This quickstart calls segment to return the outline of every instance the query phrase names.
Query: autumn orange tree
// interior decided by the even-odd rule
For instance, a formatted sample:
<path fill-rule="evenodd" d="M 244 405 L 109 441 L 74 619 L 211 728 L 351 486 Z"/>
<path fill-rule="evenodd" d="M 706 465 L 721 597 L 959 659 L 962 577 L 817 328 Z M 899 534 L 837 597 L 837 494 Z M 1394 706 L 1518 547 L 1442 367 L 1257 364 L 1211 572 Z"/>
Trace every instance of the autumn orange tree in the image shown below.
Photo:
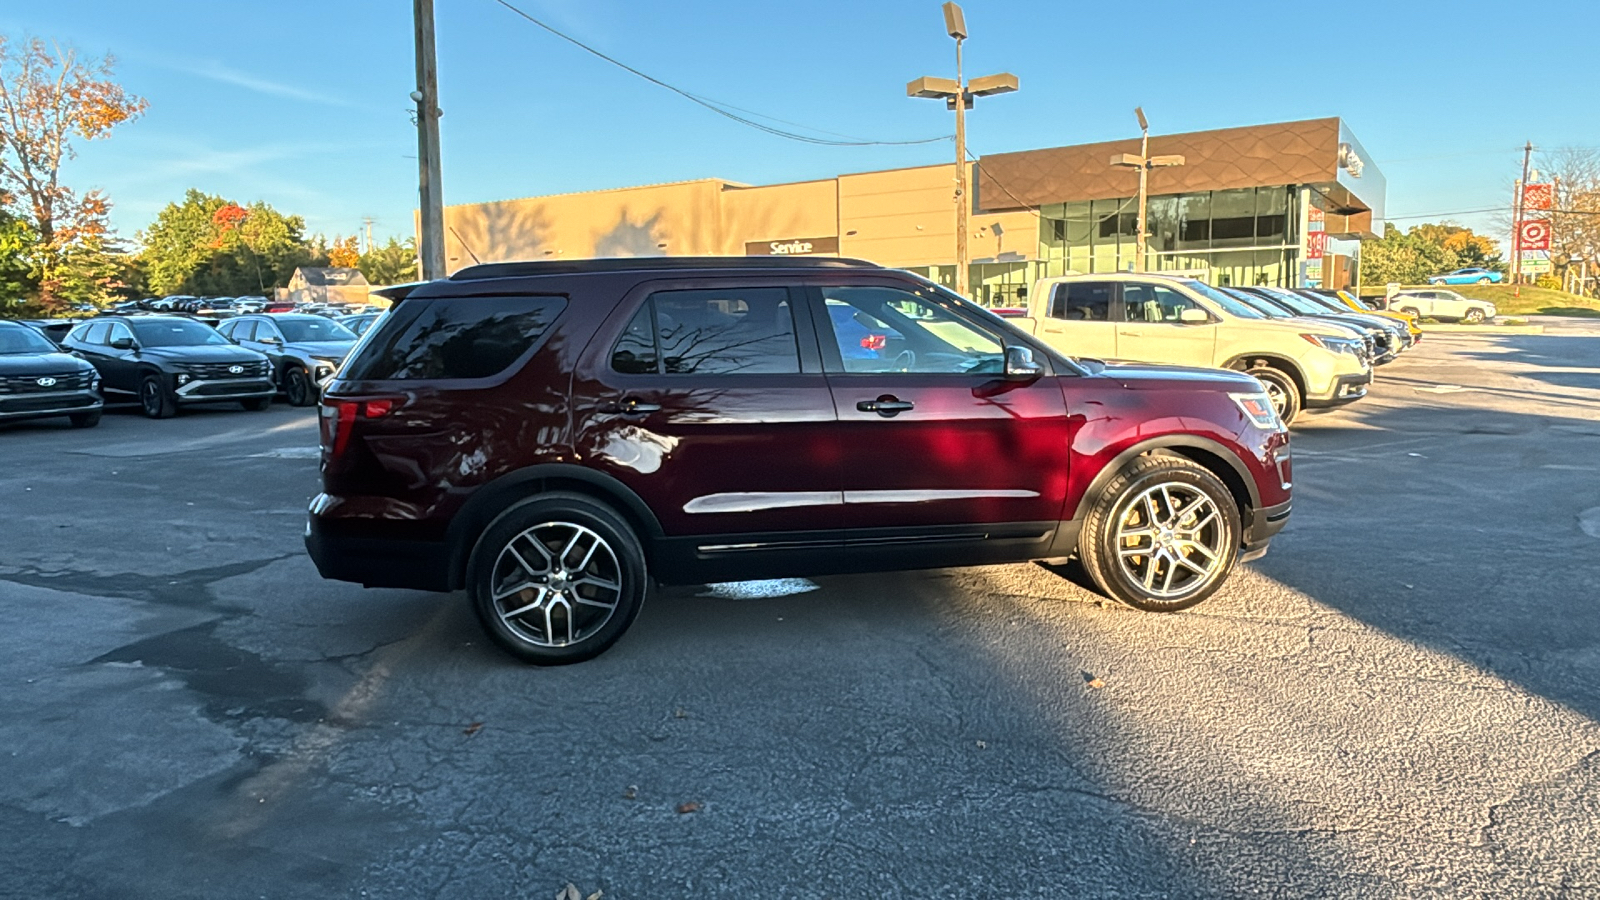
<path fill-rule="evenodd" d="M 81 57 L 73 47 L 63 48 L 36 38 L 19 41 L 0 35 L 0 202 L 26 222 L 37 240 L 39 292 L 47 307 L 68 300 L 102 298 L 116 268 L 107 258 L 109 201 L 98 190 L 79 193 L 61 183 L 61 165 L 75 156 L 74 141 L 104 139 L 116 126 L 140 116 L 148 105 L 144 99 L 125 90 L 113 78 L 114 61 L 110 55 L 97 59 Z"/>
<path fill-rule="evenodd" d="M 358 268 L 361 258 L 355 235 L 348 237 L 336 237 L 328 252 L 328 263 L 330 267 L 341 268 Z"/>

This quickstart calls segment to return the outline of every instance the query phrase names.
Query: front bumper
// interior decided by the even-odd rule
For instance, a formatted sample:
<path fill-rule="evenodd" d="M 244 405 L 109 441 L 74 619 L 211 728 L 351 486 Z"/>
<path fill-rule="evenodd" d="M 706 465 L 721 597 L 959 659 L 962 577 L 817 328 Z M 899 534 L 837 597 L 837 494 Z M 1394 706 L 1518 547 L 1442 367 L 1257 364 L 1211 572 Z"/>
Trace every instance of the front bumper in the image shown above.
<path fill-rule="evenodd" d="M 1335 379 L 1331 396 L 1317 398 L 1307 397 L 1304 405 L 1308 408 L 1326 408 L 1338 406 L 1358 400 L 1365 396 L 1373 379 L 1371 370 L 1357 374 L 1339 376 Z"/>
<path fill-rule="evenodd" d="M 103 409 L 103 400 L 97 392 L 78 390 L 0 395 L 0 421 L 6 421 L 74 415 Z"/>
<path fill-rule="evenodd" d="M 1292 509 L 1292 500 L 1254 511 L 1245 532 L 1239 560 L 1245 562 L 1260 558 L 1266 553 L 1272 538 L 1286 525 Z"/>
<path fill-rule="evenodd" d="M 277 390 L 267 377 L 249 377 L 236 379 L 190 380 L 175 387 L 175 395 L 179 404 L 222 402 L 273 396 Z"/>

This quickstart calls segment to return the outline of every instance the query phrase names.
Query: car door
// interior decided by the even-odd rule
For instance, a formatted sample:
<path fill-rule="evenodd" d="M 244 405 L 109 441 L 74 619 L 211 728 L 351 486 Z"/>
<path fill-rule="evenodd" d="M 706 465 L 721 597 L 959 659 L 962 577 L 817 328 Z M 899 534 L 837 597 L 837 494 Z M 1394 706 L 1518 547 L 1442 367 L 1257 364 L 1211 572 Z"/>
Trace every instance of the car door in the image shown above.
<path fill-rule="evenodd" d="M 112 321 L 105 338 L 106 348 L 105 366 L 102 376 L 104 382 L 130 392 L 137 391 L 139 350 L 133 332 L 124 322 Z M 128 349 L 119 349 L 110 345 L 119 340 L 129 341 L 133 345 Z"/>
<path fill-rule="evenodd" d="M 283 336 L 277 325 L 268 319 L 256 319 L 253 333 L 246 339 L 240 341 L 241 345 L 266 355 L 272 363 L 275 382 L 281 384 L 282 369 L 285 357 Z"/>
<path fill-rule="evenodd" d="M 1123 282 L 1122 287 L 1122 321 L 1118 323 L 1116 355 L 1122 359 L 1190 366 L 1214 366 L 1218 324 L 1215 318 L 1191 298 L 1169 286 L 1145 282 Z M 1201 315 L 1206 321 L 1187 321 Z"/>
<path fill-rule="evenodd" d="M 666 533 L 660 566 L 693 566 L 698 577 L 754 577 L 774 564 L 781 570 L 791 560 L 836 554 L 843 542 L 835 414 L 809 317 L 796 315 L 802 294 L 783 279 L 661 280 L 636 287 L 599 331 L 579 363 L 573 390 L 575 445 L 590 467 L 619 480 L 647 503 Z"/>
<path fill-rule="evenodd" d="M 113 352 L 106 344 L 109 331 L 112 323 L 102 321 L 83 326 L 81 332 L 75 331 L 76 337 L 69 337 L 69 346 L 92 364 L 100 374 L 103 390 L 127 392 L 131 389 L 111 377 L 115 368 Z"/>
<path fill-rule="evenodd" d="M 1055 284 L 1038 326 L 1038 334 L 1051 346 L 1071 356 L 1109 359 L 1116 355 L 1116 324 L 1111 317 L 1117 291 L 1117 283 L 1108 281 L 1074 281 Z"/>
<path fill-rule="evenodd" d="M 1005 341 L 1003 328 L 933 290 L 857 275 L 852 280 L 817 286 L 811 297 L 839 425 L 839 458 L 849 547 L 864 557 L 884 552 L 927 565 L 1015 555 L 1017 542 L 1047 541 L 1060 517 L 1067 485 L 1069 434 L 1064 394 L 1053 375 L 1026 381 L 1003 380 Z M 867 330 L 861 336 L 846 321 Z"/>

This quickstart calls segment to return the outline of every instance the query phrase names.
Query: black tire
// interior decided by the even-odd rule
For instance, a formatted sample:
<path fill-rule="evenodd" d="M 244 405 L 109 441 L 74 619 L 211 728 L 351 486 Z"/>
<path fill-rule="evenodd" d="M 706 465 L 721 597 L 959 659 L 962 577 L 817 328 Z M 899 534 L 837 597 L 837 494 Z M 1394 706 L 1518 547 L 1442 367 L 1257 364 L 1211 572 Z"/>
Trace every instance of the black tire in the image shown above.
<path fill-rule="evenodd" d="M 1256 377 L 1266 388 L 1275 408 L 1286 427 L 1292 423 L 1303 407 L 1304 399 L 1293 377 L 1281 369 L 1261 361 L 1253 362 L 1246 370 L 1246 373 Z"/>
<path fill-rule="evenodd" d="M 177 401 L 175 395 L 166 385 L 164 376 L 153 373 L 145 375 L 141 380 L 139 397 L 142 412 L 147 418 L 158 419 L 172 418 L 177 412 Z"/>
<path fill-rule="evenodd" d="M 630 626 L 639 613 L 649 585 L 644 550 L 630 525 L 608 505 L 582 494 L 549 493 L 519 504 L 498 516 L 479 537 L 468 560 L 466 587 L 483 627 L 501 648 L 523 661 L 539 665 L 559 665 L 589 660 L 608 649 Z M 559 549 L 571 535 L 578 535 L 573 551 L 563 556 Z M 581 571 L 567 568 L 580 553 L 585 566 Z M 561 606 L 544 599 L 553 588 Z M 604 543 L 605 547 L 586 541 L 581 531 Z M 506 616 L 518 609 L 530 609 L 526 615 Z M 535 602 L 546 604 L 538 608 L 528 606 Z M 497 599 L 496 593 L 514 592 Z M 546 559 L 539 558 L 541 545 Z M 533 571 L 543 565 L 543 574 Z"/>
<path fill-rule="evenodd" d="M 1145 611 L 1170 612 L 1192 607 L 1209 597 L 1225 582 L 1237 560 L 1241 537 L 1241 521 L 1237 504 L 1226 486 L 1208 469 L 1186 458 L 1170 456 L 1141 456 L 1116 476 L 1091 507 L 1079 537 L 1078 557 L 1085 570 L 1109 597 Z M 1204 560 L 1207 573 L 1203 576 L 1168 560 L 1166 570 L 1185 572 L 1193 582 L 1179 585 L 1180 591 L 1158 591 L 1139 580 L 1129 569 L 1146 567 L 1160 578 L 1160 554 L 1125 556 L 1124 551 L 1138 548 L 1137 539 L 1119 535 L 1118 524 L 1142 517 L 1151 519 L 1150 530 L 1158 531 L 1142 502 L 1148 490 L 1158 492 L 1165 486 L 1178 496 L 1205 496 L 1217 516 L 1201 529 L 1215 554 L 1211 560 L 1179 550 L 1187 560 Z M 1169 512 L 1185 513 L 1174 518 L 1183 521 L 1192 507 L 1185 501 Z M 1156 535 L 1151 535 L 1151 549 L 1159 551 Z M 1170 589 L 1173 577 L 1168 576 L 1164 584 Z M 1164 528 L 1169 534 L 1181 528 Z"/>
<path fill-rule="evenodd" d="M 1479 308 L 1473 308 L 1468 310 L 1463 317 L 1463 321 L 1468 324 L 1480 324 L 1484 322 L 1486 317 L 1484 311 Z"/>
<path fill-rule="evenodd" d="M 315 405 L 318 400 L 318 389 L 305 368 L 293 364 L 284 371 L 284 392 L 291 406 L 304 407 Z"/>
<path fill-rule="evenodd" d="M 72 428 L 79 429 L 96 427 L 100 423 L 102 416 L 102 410 L 92 410 L 94 411 L 72 414 L 68 417 Z"/>
<path fill-rule="evenodd" d="M 240 403 L 244 410 L 249 411 L 263 411 L 269 408 L 272 402 L 272 398 L 270 397 L 258 397 L 241 400 Z"/>
<path fill-rule="evenodd" d="M 1483 285 L 1492 284 L 1492 279 L 1488 277 L 1481 277 L 1477 282 L 1478 284 Z"/>

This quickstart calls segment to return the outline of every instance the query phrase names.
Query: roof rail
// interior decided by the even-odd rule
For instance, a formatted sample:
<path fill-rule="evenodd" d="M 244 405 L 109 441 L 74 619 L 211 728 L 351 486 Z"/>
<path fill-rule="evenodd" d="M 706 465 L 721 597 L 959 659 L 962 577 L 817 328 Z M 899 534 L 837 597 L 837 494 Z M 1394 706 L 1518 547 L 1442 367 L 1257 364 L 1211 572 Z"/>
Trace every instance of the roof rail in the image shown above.
<path fill-rule="evenodd" d="M 487 263 L 465 267 L 449 276 L 450 281 L 459 281 L 495 278 L 604 272 L 697 269 L 780 269 L 803 268 L 880 268 L 877 264 L 858 259 L 825 257 L 795 257 L 776 255 L 747 257 L 727 256 L 605 258 Z"/>

